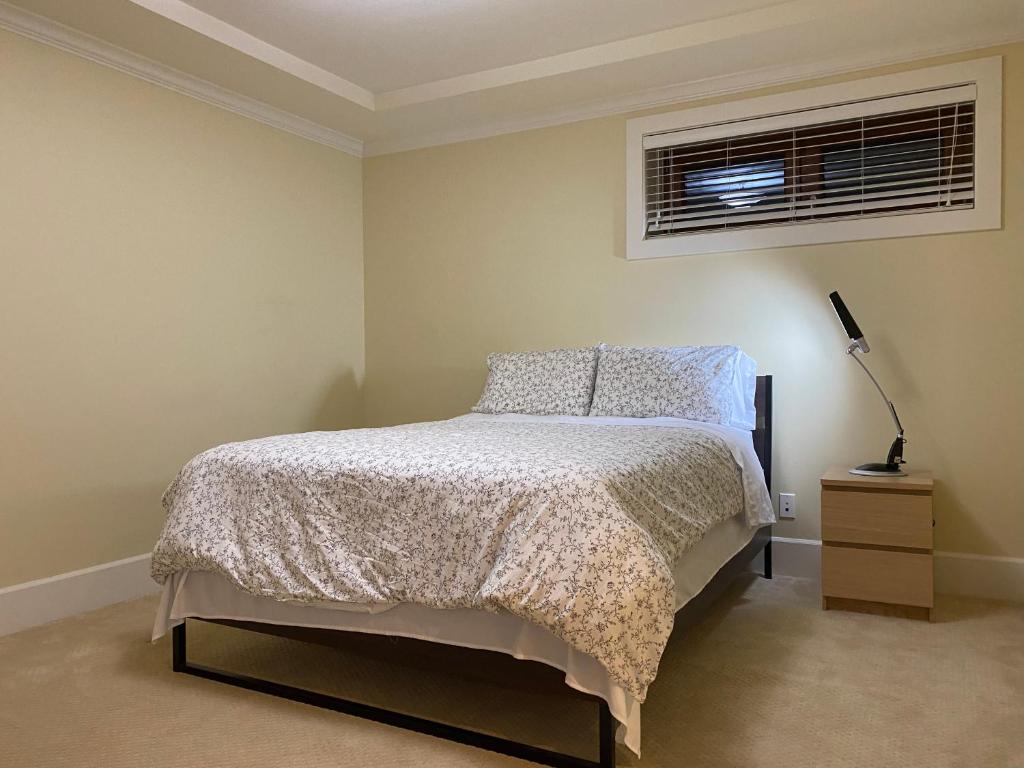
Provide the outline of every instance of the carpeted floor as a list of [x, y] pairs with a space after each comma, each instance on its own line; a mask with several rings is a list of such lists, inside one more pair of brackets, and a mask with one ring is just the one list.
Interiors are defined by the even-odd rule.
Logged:
[[[646, 768], [733, 766], [745, 768], [912, 767], [1012, 768], [1024, 765], [1024, 606], [941, 597], [934, 623], [821, 610], [815, 583], [781, 577], [771, 581], [742, 577], [698, 627], [671, 640], [644, 710], [642, 761], [619, 748], [619, 765]], [[171, 672], [168, 637], [153, 645], [147, 641], [156, 598], [118, 605], [0, 639], [0, 767], [63, 766], [110, 768], [158, 766], [246, 767], [383, 766], [437, 767], [530, 765], [514, 759]], [[425, 669], [361, 654], [197, 623], [189, 633], [195, 660], [260, 671], [264, 675], [410, 710], [562, 749], [587, 749], [592, 742], [594, 714], [583, 701], [570, 706], [560, 697], [472, 678], [456, 678], [434, 658]]]

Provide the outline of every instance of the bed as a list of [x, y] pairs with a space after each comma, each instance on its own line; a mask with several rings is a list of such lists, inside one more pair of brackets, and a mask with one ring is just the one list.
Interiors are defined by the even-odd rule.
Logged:
[[[766, 500], [771, 478], [771, 376], [759, 376], [754, 397], [756, 424], [752, 431], [682, 419], [474, 413], [446, 421], [384, 429], [285, 436], [222, 446], [191, 461], [168, 490], [172, 513], [154, 553], [153, 573], [164, 587], [154, 626], [154, 639], [171, 631], [174, 670], [343, 712], [555, 766], [614, 766], [616, 738], [639, 755], [641, 706], [671, 632], [695, 620], [718, 592], [761, 551], [766, 578], [771, 576], [770, 525], [775, 516]], [[493, 652], [559, 669], [569, 692], [594, 699], [598, 712], [598, 760], [594, 761], [394, 711], [189, 662], [185, 620], [218, 622], [252, 631], [291, 636], [388, 636]]]

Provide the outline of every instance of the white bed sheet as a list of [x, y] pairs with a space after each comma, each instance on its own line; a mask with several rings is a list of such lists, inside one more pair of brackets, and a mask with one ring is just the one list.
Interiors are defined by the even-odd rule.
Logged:
[[[379, 612], [354, 609], [352, 605], [334, 604], [312, 605], [283, 602], [242, 592], [222, 576], [207, 572], [195, 571], [175, 574], [165, 583], [153, 630], [154, 641], [188, 617], [249, 621], [408, 637], [454, 645], [503, 652], [520, 659], [542, 662], [564, 671], [566, 685], [607, 700], [612, 715], [618, 722], [617, 739], [639, 756], [641, 741], [640, 703], [606, 674], [604, 667], [591, 656], [575, 650], [544, 628], [506, 613], [493, 613], [469, 609], [443, 610], [407, 603]], [[712, 528], [695, 547], [683, 556], [674, 571], [677, 611], [698, 593], [731, 557], [749, 543], [755, 534], [742, 513]]]

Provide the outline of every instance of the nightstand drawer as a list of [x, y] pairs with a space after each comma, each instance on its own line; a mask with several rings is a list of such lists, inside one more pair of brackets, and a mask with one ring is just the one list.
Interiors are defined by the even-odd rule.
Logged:
[[822, 590], [824, 595], [859, 600], [915, 606], [931, 607], [933, 603], [933, 580], [932, 555], [925, 554], [855, 547], [830, 546], [826, 544], [822, 549]]
[[821, 497], [822, 541], [845, 542], [924, 549], [933, 549], [931, 495], [823, 489]]

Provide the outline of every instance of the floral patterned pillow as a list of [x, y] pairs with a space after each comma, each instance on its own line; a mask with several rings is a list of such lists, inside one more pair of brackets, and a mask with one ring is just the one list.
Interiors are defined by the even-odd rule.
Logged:
[[592, 347], [580, 349], [562, 349], [542, 352], [494, 353], [488, 356], [489, 373], [482, 396], [472, 411], [482, 413], [519, 413], [541, 415], [556, 414], [586, 416], [590, 408], [597, 363], [597, 349]]
[[734, 382], [742, 352], [734, 346], [636, 348], [632, 347], [602, 346], [599, 350], [599, 362], [590, 416], [658, 417], [667, 416], [728, 425], [734, 421]]

